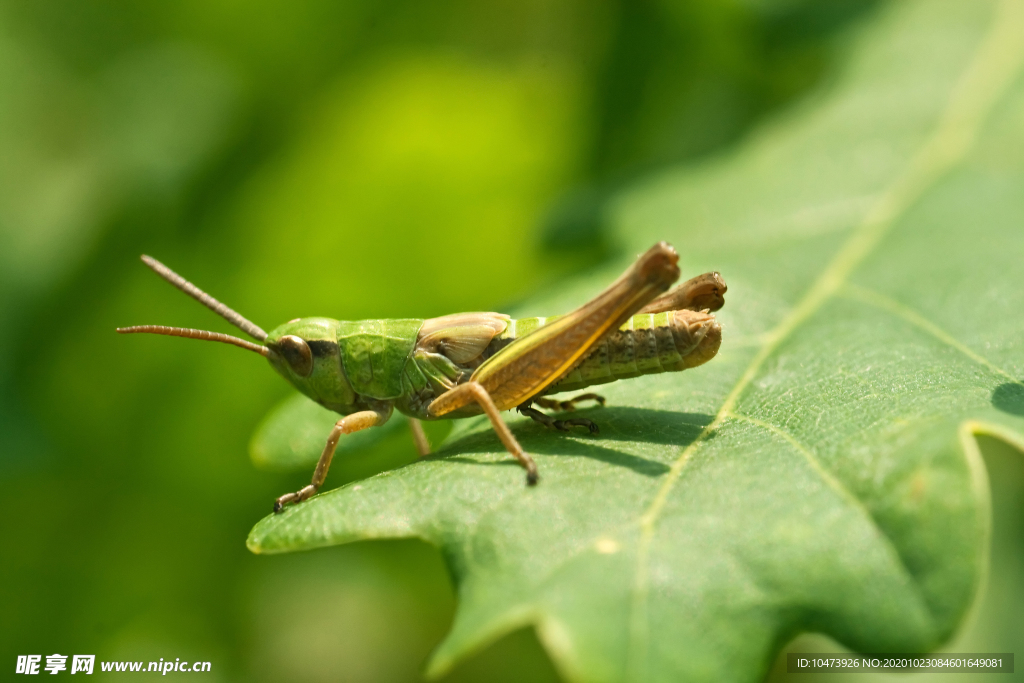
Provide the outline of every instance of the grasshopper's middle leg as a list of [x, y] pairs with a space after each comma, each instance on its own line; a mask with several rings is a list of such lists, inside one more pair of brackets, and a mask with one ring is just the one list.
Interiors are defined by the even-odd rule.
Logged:
[[486, 390], [480, 383], [471, 381], [455, 387], [444, 394], [447, 413], [475, 402], [481, 406], [491, 422], [492, 426], [509, 453], [514, 456], [519, 463], [527, 472], [527, 484], [531, 486], [536, 484], [538, 480], [538, 475], [536, 463], [522, 448], [508, 427], [501, 418], [498, 410], [493, 400]]
[[315, 470], [311, 483], [298, 491], [280, 496], [274, 504], [274, 513], [280, 513], [286, 504], [301, 502], [307, 499], [316, 493], [325, 480], [339, 440], [343, 434], [350, 434], [367, 428], [384, 424], [390, 416], [390, 410], [386, 413], [369, 410], [351, 414], [340, 419], [333, 427]]
[[414, 418], [409, 418], [409, 424], [418, 453], [422, 457], [429, 455], [431, 451], [429, 441], [426, 435], [421, 422]]

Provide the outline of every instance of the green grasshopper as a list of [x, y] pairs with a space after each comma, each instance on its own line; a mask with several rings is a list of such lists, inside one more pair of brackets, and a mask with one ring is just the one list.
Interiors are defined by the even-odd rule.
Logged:
[[331, 431], [309, 486], [277, 498], [274, 512], [312, 497], [324, 483], [340, 436], [384, 424], [396, 409], [408, 416], [418, 452], [424, 456], [431, 451], [419, 420], [462, 418], [485, 413], [506, 449], [524, 467], [528, 486], [538, 483], [537, 464], [522, 448], [498, 413], [512, 408], [548, 426], [563, 431], [578, 425], [596, 434], [599, 428], [587, 418], [557, 420], [533, 407], [568, 411], [582, 400], [606, 401], [596, 394], [585, 394], [566, 401], [551, 400], [547, 395], [646, 374], [685, 370], [705, 363], [716, 355], [721, 342], [721, 329], [712, 312], [722, 308], [727, 287], [718, 273], [706, 273], [669, 290], [679, 276], [678, 256], [671, 246], [661, 241], [645, 253], [600, 295], [565, 316], [514, 320], [499, 313], [462, 313], [430, 319], [394, 319], [343, 321], [320, 317], [297, 318], [267, 333], [151, 257], [141, 259], [160, 276], [261, 343], [209, 331], [152, 325], [117, 328], [118, 333], [152, 333], [229, 343], [259, 353], [298, 390], [321, 405], [342, 415]]

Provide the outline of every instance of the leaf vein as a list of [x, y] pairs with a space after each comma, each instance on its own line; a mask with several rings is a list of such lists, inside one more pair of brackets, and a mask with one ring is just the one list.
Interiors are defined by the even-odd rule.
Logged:
[[767, 360], [793, 333], [845, 285], [849, 276], [875, 249], [899, 218], [942, 177], [964, 160], [973, 147], [982, 124], [1020, 69], [1024, 54], [1024, 42], [1018, 39], [1024, 29], [1024, 3], [1002, 0], [997, 6], [987, 34], [981, 42], [971, 62], [954, 87], [932, 133], [895, 181], [883, 192], [798, 304], [771, 333], [724, 401], [716, 417], [676, 459], [642, 518], [633, 595], [627, 663], [630, 678], [642, 680], [642, 666], [646, 656], [647, 626], [646, 609], [648, 585], [647, 580], [650, 546], [657, 521], [686, 464], [696, 450], [724, 421]]
[[940, 327], [913, 309], [872, 289], [847, 282], [839, 293], [842, 297], [870, 305], [893, 314], [930, 334], [940, 341], [978, 363], [1016, 384], [1024, 386], [1023, 382], [958, 340]]
[[895, 544], [878, 522], [865, 504], [822, 464], [812, 450], [797, 439], [789, 432], [771, 423], [739, 413], [730, 413], [729, 417], [740, 421], [744, 421], [778, 436], [786, 441], [803, 456], [814, 471], [840, 498], [862, 515], [877, 532], [887, 552], [902, 572], [903, 577], [914, 590], [925, 611], [930, 613], [927, 602], [921, 589]]

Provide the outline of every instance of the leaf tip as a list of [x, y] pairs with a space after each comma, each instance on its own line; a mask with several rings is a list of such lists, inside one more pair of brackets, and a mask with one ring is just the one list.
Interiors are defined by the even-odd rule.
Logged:
[[258, 532], [260, 524], [258, 523], [250, 532], [246, 540], [246, 546], [248, 550], [254, 554], [262, 554], [263, 550], [261, 542], [261, 536]]
[[273, 532], [276, 522], [280, 515], [274, 514], [270, 514], [260, 520], [253, 526], [248, 535], [246, 541], [246, 546], [249, 551], [255, 554], [266, 554], [274, 551], [274, 547], [268, 547], [266, 543], [267, 539], [273, 537]]
[[438, 656], [436, 652], [428, 661], [425, 669], [423, 675], [426, 680], [432, 681], [441, 678], [451, 671], [455, 661], [449, 657]]

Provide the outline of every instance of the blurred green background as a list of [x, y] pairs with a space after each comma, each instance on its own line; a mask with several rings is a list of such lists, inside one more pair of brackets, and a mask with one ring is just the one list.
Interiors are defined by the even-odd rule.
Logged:
[[[416, 541], [367, 543], [290, 556], [257, 558], [244, 548], [245, 535], [277, 495], [308, 482], [309, 473], [262, 473], [249, 462], [246, 442], [262, 415], [290, 391], [262, 362], [234, 348], [153, 337], [117, 337], [114, 326], [153, 323], [229, 331], [227, 324], [162, 282], [138, 262], [139, 253], [152, 254], [267, 329], [296, 316], [426, 317], [467, 310], [500, 310], [616, 252], [615, 239], [603, 230], [602, 207], [621, 188], [668, 165], [696, 163], [733, 145], [759, 123], [826, 85], [843, 57], [844, 37], [859, 21], [869, 21], [877, 3], [857, 0], [663, 0], [379, 2], [41, 0], [0, 3], [0, 483], [4, 501], [0, 599], [4, 668], [22, 653], [93, 653], [103, 660], [200, 659], [214, 662], [208, 680], [419, 681], [421, 666], [450, 624], [455, 604], [440, 553]], [[456, 669], [446, 681], [554, 680], [555, 672], [530, 630], [499, 641]], [[414, 460], [412, 441], [404, 432], [331, 470], [331, 487]]]

